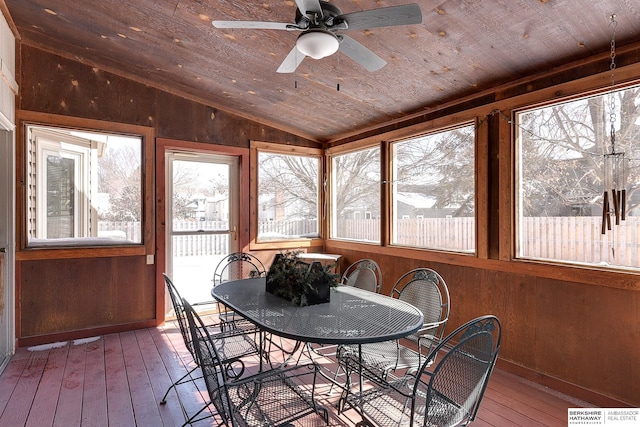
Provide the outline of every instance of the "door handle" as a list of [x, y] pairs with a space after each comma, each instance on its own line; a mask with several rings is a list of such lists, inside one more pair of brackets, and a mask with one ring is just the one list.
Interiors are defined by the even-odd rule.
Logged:
[[237, 240], [238, 231], [237, 230], [237, 225], [234, 225], [232, 232], [233, 236], [233, 239], [236, 240]]
[[6, 253], [6, 249], [5, 247], [1, 247], [0, 249], [0, 253]]

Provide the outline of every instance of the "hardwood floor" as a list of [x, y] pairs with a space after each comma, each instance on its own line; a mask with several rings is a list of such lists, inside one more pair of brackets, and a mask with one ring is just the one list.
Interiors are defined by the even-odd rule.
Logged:
[[[194, 366], [176, 325], [170, 322], [161, 327], [108, 335], [93, 339], [31, 349], [19, 348], [0, 378], [0, 427], [95, 426], [138, 427], [180, 426], [186, 421], [186, 414], [195, 414], [207, 400], [204, 385], [198, 381], [182, 384], [169, 394], [166, 406], [158, 404], [168, 387]], [[592, 405], [555, 392], [496, 368], [491, 379], [474, 426], [567, 426], [567, 408]], [[338, 416], [335, 407], [337, 394], [327, 396], [328, 384], [323, 384], [320, 389], [321, 400], [332, 410], [330, 425], [350, 427], [360, 420], [351, 410]], [[307, 417], [297, 422], [295, 426], [312, 427], [324, 425], [318, 417]], [[199, 426], [217, 425], [219, 420], [210, 418], [192, 425]]]

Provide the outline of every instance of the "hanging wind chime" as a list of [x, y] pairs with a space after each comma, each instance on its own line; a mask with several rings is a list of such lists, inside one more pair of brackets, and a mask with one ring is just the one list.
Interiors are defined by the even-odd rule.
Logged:
[[616, 151], [615, 145], [616, 141], [615, 123], [616, 119], [615, 104], [615, 94], [614, 90], [615, 82], [615, 39], [617, 23], [615, 19], [616, 15], [611, 15], [611, 25], [613, 25], [613, 33], [611, 41], [610, 67], [611, 73], [611, 88], [609, 96], [610, 140], [610, 152], [604, 154], [603, 171], [603, 207], [601, 233], [606, 235], [606, 231], [612, 229], [612, 216], [616, 225], [620, 225], [620, 221], [625, 220], [626, 200], [626, 192], [625, 185], [626, 181], [625, 170], [625, 153]]

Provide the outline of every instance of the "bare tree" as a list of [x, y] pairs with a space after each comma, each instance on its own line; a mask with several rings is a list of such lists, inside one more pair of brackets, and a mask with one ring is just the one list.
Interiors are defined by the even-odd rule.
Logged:
[[[640, 127], [638, 123], [640, 116], [640, 87], [616, 92], [546, 107], [520, 114], [518, 129], [520, 136], [520, 162], [523, 212], [524, 216], [593, 215], [601, 208], [603, 187], [603, 166], [604, 154], [611, 152], [611, 120], [614, 119], [616, 152], [625, 152], [627, 158], [631, 160], [627, 165], [628, 183], [638, 182], [638, 168], [633, 159], [640, 148]], [[638, 203], [635, 194], [638, 190], [631, 187], [628, 192], [627, 210], [632, 210]], [[613, 117], [610, 113], [611, 96], [615, 97], [616, 108]]]
[[141, 221], [142, 213], [141, 158], [141, 144], [136, 141], [126, 142], [108, 141], [106, 145], [104, 154], [98, 159], [98, 192], [109, 194], [109, 212], [105, 213], [106, 219], [116, 221]]
[[259, 194], [273, 196], [270, 202], [275, 212], [276, 219], [284, 219], [285, 210], [289, 210], [287, 216], [309, 219], [317, 219], [318, 205], [318, 185], [320, 165], [320, 159], [316, 157], [267, 153], [260, 152], [259, 157]]
[[380, 216], [380, 148], [372, 148], [334, 157], [333, 174], [333, 208], [337, 218], [344, 218], [348, 215], [350, 210], [355, 210], [362, 207], [371, 214], [374, 218]]
[[438, 209], [451, 208], [451, 216], [470, 216], [475, 212], [474, 149], [475, 127], [470, 125], [410, 139], [396, 144], [394, 156], [397, 169], [394, 178], [396, 182], [397, 191], [421, 194], [436, 199], [433, 208]]
[[193, 184], [197, 179], [197, 171], [192, 167], [190, 167], [190, 162], [180, 161], [173, 161], [172, 192], [172, 218], [175, 220], [182, 220], [190, 218], [191, 211], [189, 207], [194, 201], [194, 195], [197, 190]]

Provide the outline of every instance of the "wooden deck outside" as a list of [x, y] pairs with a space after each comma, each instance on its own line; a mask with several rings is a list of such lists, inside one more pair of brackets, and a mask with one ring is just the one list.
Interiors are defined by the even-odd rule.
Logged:
[[[185, 413], [192, 414], [199, 410], [205, 401], [206, 390], [200, 380], [180, 385], [170, 394], [166, 406], [157, 404], [173, 380], [181, 377], [194, 364], [175, 323], [170, 322], [161, 327], [108, 335], [80, 342], [70, 342], [58, 347], [35, 349], [19, 348], [0, 378], [0, 427], [32, 426], [36, 427], [57, 426], [112, 426], [116, 427], [145, 426], [153, 427], [182, 425], [186, 419]], [[472, 425], [479, 426], [567, 426], [567, 408], [592, 405], [555, 392], [496, 368], [492, 376], [477, 419]], [[320, 387], [320, 400], [332, 410], [330, 426], [353, 426], [360, 418], [350, 410], [338, 416], [335, 407], [337, 394], [327, 396], [328, 385], [324, 384]], [[324, 426], [319, 417], [307, 417], [297, 422], [297, 426]], [[219, 420], [210, 418], [193, 425], [198, 426], [218, 425]]]

